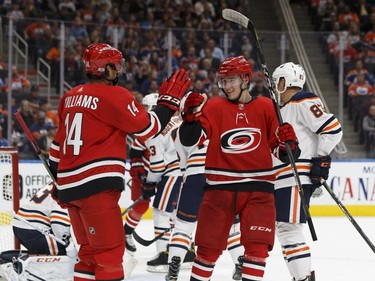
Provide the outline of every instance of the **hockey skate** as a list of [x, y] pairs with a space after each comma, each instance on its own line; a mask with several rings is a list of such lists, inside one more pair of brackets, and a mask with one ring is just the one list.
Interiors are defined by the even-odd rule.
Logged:
[[[315, 273], [313, 270], [310, 274], [310, 276], [308, 276], [304, 279], [300, 281], [315, 281]], [[294, 277], [292, 281], [297, 281]]]
[[243, 255], [238, 257], [238, 262], [240, 263], [236, 264], [235, 265], [235, 266], [232, 277], [233, 280], [241, 280], [242, 278], [242, 272], [244, 259], [245, 257]]
[[152, 272], [160, 273], [164, 273], [168, 272], [169, 265], [168, 264], [168, 250], [166, 250], [157, 254], [155, 258], [147, 262], [147, 271]]
[[192, 267], [195, 257], [196, 257], [194, 243], [193, 243], [191, 247], [186, 254], [182, 264], [181, 267], [181, 269], [190, 269]]
[[165, 278], [166, 281], [177, 281], [178, 276], [181, 264], [181, 258], [177, 256], [173, 256], [172, 259], [171, 263], [169, 263], [169, 268], [168, 273]]
[[134, 254], [136, 251], [137, 250], [133, 240], [132, 234], [127, 234], [126, 236], [125, 234], [126, 248], [126, 249], [130, 255], [134, 255]]

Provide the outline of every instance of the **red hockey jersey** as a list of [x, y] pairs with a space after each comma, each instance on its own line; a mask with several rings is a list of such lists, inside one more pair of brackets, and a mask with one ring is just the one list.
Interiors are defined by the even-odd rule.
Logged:
[[277, 141], [275, 133], [278, 126], [278, 122], [272, 102], [269, 98], [259, 97], [246, 104], [239, 103], [235, 104], [222, 97], [209, 99], [204, 107], [200, 121], [210, 141], [208, 146], [205, 167], [205, 171], [208, 185], [214, 185], [233, 184], [257, 181], [273, 184], [275, 179], [271, 155], [271, 151], [277, 146]]
[[147, 113], [141, 105], [136, 102], [132, 94], [123, 87], [100, 84], [86, 84], [75, 87], [64, 95], [60, 101], [58, 112], [60, 120], [60, 125], [50, 151], [50, 160], [58, 163], [57, 181], [59, 192], [59, 198], [62, 203], [86, 197], [101, 191], [113, 188], [124, 189], [125, 162], [126, 156], [126, 133], [133, 133], [140, 138], [149, 138], [160, 130], [161, 126], [157, 115], [153, 112]]

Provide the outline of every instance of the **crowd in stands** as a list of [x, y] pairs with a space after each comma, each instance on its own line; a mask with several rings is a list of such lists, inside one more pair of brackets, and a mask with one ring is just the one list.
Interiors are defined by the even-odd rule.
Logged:
[[374, 136], [375, 130], [375, 116], [370, 109], [375, 102], [375, 79], [374, 75], [375, 71], [375, 0], [311, 0], [309, 9], [313, 25], [316, 31], [322, 31], [324, 35], [321, 41], [329, 64], [334, 75], [336, 84], [339, 82], [338, 76], [339, 70], [340, 37], [343, 43], [344, 89], [344, 94], [345, 98], [344, 103], [348, 110], [349, 119], [353, 120], [354, 130], [359, 133], [359, 142], [366, 145], [367, 157], [373, 158], [375, 154], [375, 140]]
[[[38, 58], [42, 58], [48, 62], [52, 70], [52, 85], [58, 93], [60, 64], [60, 22], [65, 21], [65, 48], [64, 57], [65, 81], [72, 86], [85, 83], [85, 76], [82, 70], [81, 58], [83, 49], [89, 44], [95, 42], [117, 43], [126, 58], [126, 73], [120, 79], [119, 84], [131, 90], [139, 101], [148, 93], [156, 92], [160, 84], [168, 75], [168, 30], [173, 28], [172, 47], [172, 68], [182, 67], [189, 70], [194, 90], [207, 92], [211, 96], [221, 94], [215, 82], [216, 71], [224, 56], [222, 41], [223, 31], [240, 28], [222, 20], [219, 11], [226, 7], [245, 11], [244, 1], [238, 0], [227, 1], [197, 0], [158, 1], [120, 0], [97, 0], [93, 1], [63, 0], [36, 1], [0, 0], [0, 15], [5, 26], [7, 17], [13, 17], [17, 32], [28, 42], [30, 62], [35, 66]], [[354, 120], [354, 129], [359, 131], [360, 141], [369, 145], [369, 138], [363, 127], [363, 120], [368, 111], [371, 96], [375, 94], [375, 80], [373, 74], [375, 70], [375, 0], [310, 0], [309, 10], [315, 30], [325, 32], [322, 42], [333, 73], [338, 77], [339, 39], [341, 35], [345, 38], [344, 60], [345, 80], [345, 105], [348, 109], [350, 118]], [[13, 66], [11, 86], [15, 93], [12, 102], [15, 111], [21, 107], [21, 102], [27, 99], [34, 123], [37, 121], [43, 99], [33, 98], [32, 84]], [[260, 70], [253, 62], [257, 55], [253, 50], [253, 39], [244, 33], [232, 32], [228, 55], [243, 55], [249, 60], [256, 70]], [[5, 95], [8, 86], [7, 76], [7, 66], [0, 55], [0, 120], [6, 120]], [[254, 75], [252, 95], [269, 95], [263, 76], [260, 71]], [[6, 122], [1, 122], [2, 136], [6, 138]], [[14, 143], [17, 138], [12, 135], [10, 142]]]
[[[224, 53], [220, 41], [223, 31], [238, 28], [222, 20], [219, 11], [226, 7], [243, 10], [244, 1], [238, 0], [227, 1], [191, 0], [167, 1], [141, 1], [137, 0], [123, 1], [98, 0], [94, 1], [63, 0], [59, 1], [34, 1], [0, 0], [0, 17], [12, 17], [17, 31], [28, 43], [31, 64], [36, 67], [38, 58], [42, 58], [48, 62], [52, 70], [52, 87], [59, 88], [60, 55], [59, 38], [61, 21], [65, 22], [65, 51], [64, 55], [65, 81], [74, 86], [85, 82], [85, 76], [82, 70], [81, 58], [83, 49], [92, 42], [115, 43], [114, 33], [116, 35], [119, 49], [123, 52], [126, 60], [126, 74], [120, 77], [119, 84], [131, 90], [139, 102], [147, 94], [158, 91], [159, 85], [168, 75], [168, 43], [167, 32], [171, 27], [179, 32], [173, 32], [172, 45], [172, 69], [182, 67], [189, 70], [193, 89], [200, 92], [204, 91], [213, 96], [221, 94], [215, 82], [217, 68], [224, 59]], [[39, 97], [36, 85], [32, 85], [24, 76], [20, 75], [14, 66], [14, 82], [12, 77], [11, 85], [14, 90], [12, 101], [12, 111], [19, 110], [36, 138], [44, 137], [51, 138], [54, 132], [47, 133], [58, 125], [53, 118], [48, 116], [50, 104]], [[233, 43], [229, 50], [232, 55], [243, 55], [255, 66], [252, 39], [239, 33], [234, 35]], [[0, 56], [0, 100], [2, 108], [0, 114], [6, 117], [8, 113], [5, 109], [6, 91], [8, 86], [6, 65]], [[20, 150], [30, 152], [31, 148], [18, 125], [14, 124], [14, 132], [11, 138], [11, 143], [16, 143]], [[269, 95], [262, 73], [254, 76], [254, 95]], [[6, 118], [1, 119], [2, 135], [6, 133]], [[43, 141], [48, 147], [49, 140]]]

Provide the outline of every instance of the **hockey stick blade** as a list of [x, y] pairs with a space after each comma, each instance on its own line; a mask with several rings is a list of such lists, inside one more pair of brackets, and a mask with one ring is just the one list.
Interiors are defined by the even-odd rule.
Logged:
[[229, 9], [227, 8], [222, 10], [222, 17], [227, 20], [233, 22], [234, 22], [246, 28], [248, 28], [248, 25], [250, 22], [249, 18], [248, 18], [242, 14], [232, 9]]
[[349, 212], [344, 205], [336, 195], [327, 183], [326, 181], [322, 181], [322, 183], [325, 188], [332, 198], [343, 212], [356, 229], [374, 253], [375, 253], [375, 247], [374, 245], [358, 224], [354, 218]]
[[[277, 117], [280, 126], [283, 124], [283, 120], [278, 103], [278, 99], [276, 95], [271, 81], [270, 76], [262, 50], [257, 32], [255, 27], [252, 21], [247, 17], [239, 12], [232, 9], [222, 9], [222, 17], [226, 20], [236, 23], [247, 29], [252, 33], [255, 38], [255, 45], [260, 61], [267, 84]], [[291, 152], [290, 144], [286, 142], [286, 148], [290, 164], [292, 168], [293, 175], [297, 184], [303, 210], [306, 216], [306, 220], [308, 224], [313, 241], [317, 241], [317, 236], [315, 230], [306, 200], [305, 199], [304, 193], [300, 179], [297, 170], [292, 151]]]
[[171, 227], [167, 229], [155, 237], [153, 239], [149, 240], [144, 239], [137, 234], [135, 230], [133, 233], [133, 236], [136, 241], [140, 244], [147, 247], [153, 243], [158, 240], [175, 227], [173, 226], [171, 226]]

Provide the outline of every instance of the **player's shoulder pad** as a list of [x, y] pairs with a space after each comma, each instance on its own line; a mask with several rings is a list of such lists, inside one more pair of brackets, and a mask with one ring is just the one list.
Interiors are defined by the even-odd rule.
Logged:
[[297, 93], [291, 98], [291, 102], [292, 101], [296, 102], [308, 99], [314, 99], [319, 97], [315, 94], [310, 92], [301, 91]]

